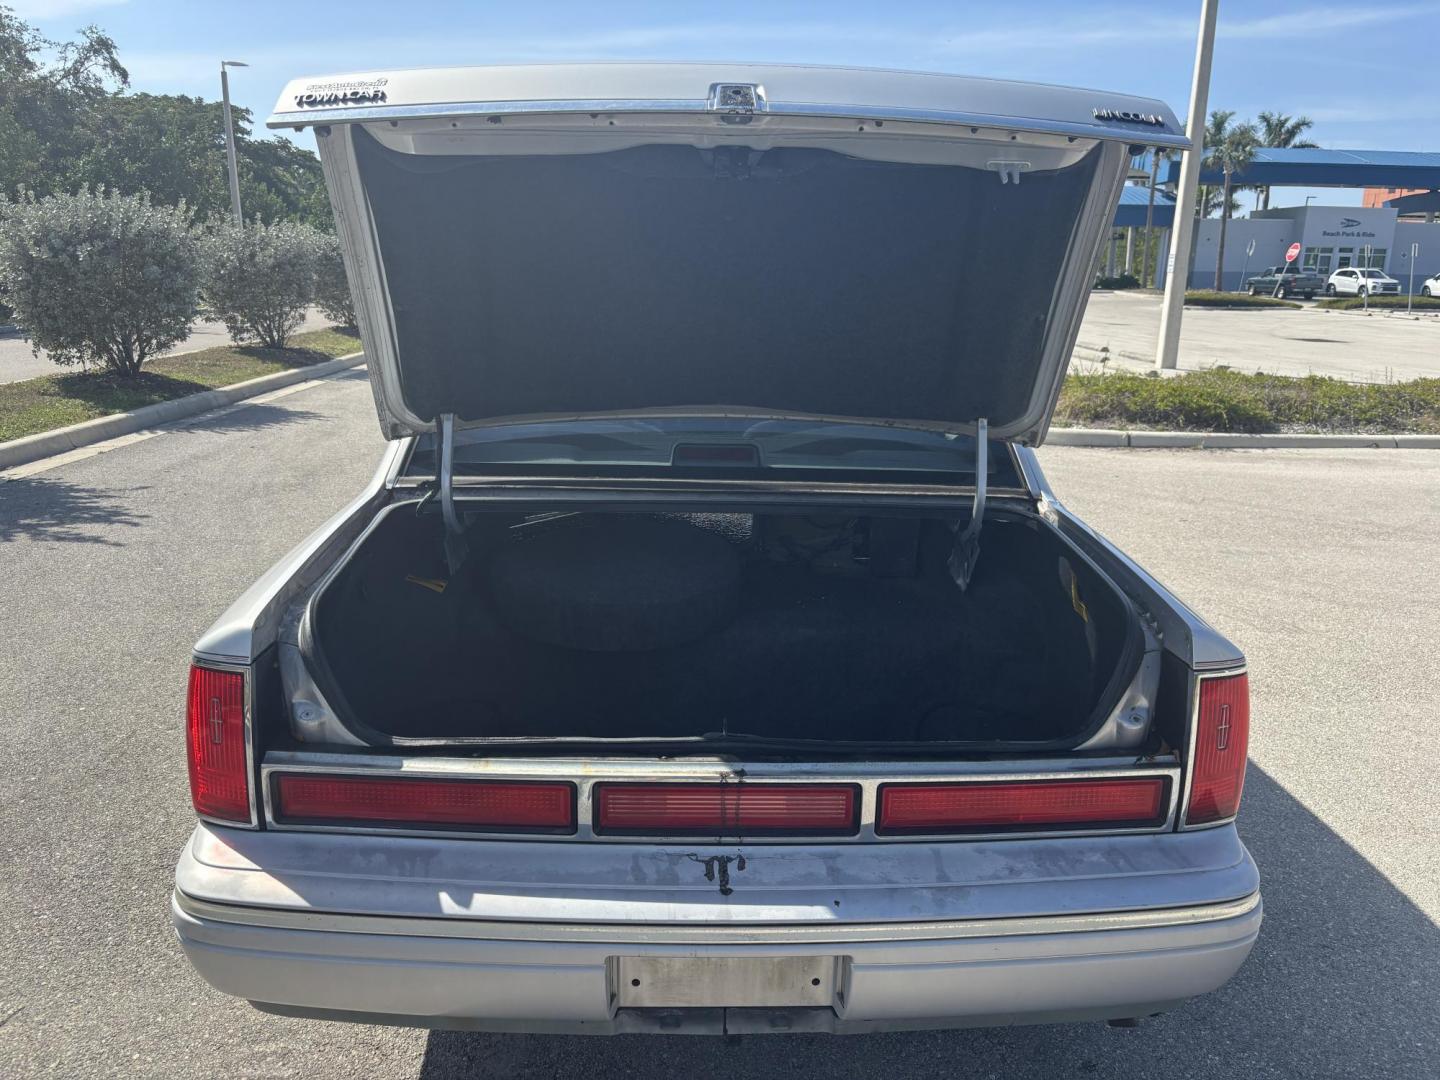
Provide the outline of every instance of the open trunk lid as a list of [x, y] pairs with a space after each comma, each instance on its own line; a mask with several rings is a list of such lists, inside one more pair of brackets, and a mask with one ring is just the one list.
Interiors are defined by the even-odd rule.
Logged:
[[991, 437], [1038, 445], [1044, 437], [1090, 287], [1094, 261], [1134, 149], [1187, 145], [1170, 110], [1150, 99], [954, 76], [753, 65], [598, 64], [427, 70], [297, 80], [285, 90], [270, 126], [314, 126], [343, 246], [383, 431], [392, 438], [436, 430], [447, 416], [459, 427], [537, 419], [711, 415], [827, 419], [974, 433], [984, 419]]

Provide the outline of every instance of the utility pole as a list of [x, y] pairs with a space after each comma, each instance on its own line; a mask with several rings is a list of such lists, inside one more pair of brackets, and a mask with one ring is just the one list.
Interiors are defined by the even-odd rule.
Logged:
[[1189, 276], [1189, 265], [1195, 225], [1195, 202], [1204, 155], [1205, 122], [1219, 0], [1202, 0], [1201, 19], [1187, 125], [1187, 133], [1193, 148], [1183, 152], [1171, 247], [1168, 255], [1165, 294], [1156, 355], [1157, 370], [1176, 369], [1184, 298]]
[[243, 218], [241, 206], [236, 148], [228, 83], [227, 67], [247, 67], [246, 62], [223, 60], [220, 67], [229, 185], [232, 214], [236, 224], [243, 225]]

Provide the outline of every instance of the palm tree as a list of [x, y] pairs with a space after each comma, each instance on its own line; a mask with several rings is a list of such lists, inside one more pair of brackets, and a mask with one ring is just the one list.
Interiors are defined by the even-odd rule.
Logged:
[[[1204, 131], [1203, 146], [1196, 149], [1206, 154], [1205, 163], [1210, 164], [1209, 151], [1223, 142], [1235, 115], [1235, 111], [1213, 110]], [[1218, 193], [1209, 185], [1201, 184], [1198, 189], [1196, 212], [1200, 218], [1207, 218], [1218, 209]]]
[[[1154, 209], [1159, 171], [1162, 164], [1169, 161], [1170, 151], [1159, 148], [1151, 148], [1149, 152], [1151, 157], [1143, 244], [1141, 256], [1141, 272], [1139, 276], [1143, 287], [1152, 287], [1152, 274], [1151, 255], [1154, 248]], [[1158, 251], [1155, 260], [1158, 264]]]
[[[1285, 114], [1262, 111], [1259, 115], [1259, 130], [1260, 146], [1267, 148], [1318, 148], [1318, 143], [1300, 137], [1313, 126], [1313, 121], [1306, 116], [1292, 117]], [[1269, 210], [1270, 190], [1268, 186], [1259, 189], [1262, 193], [1263, 209]]]
[[[1220, 168], [1224, 176], [1221, 205], [1221, 224], [1218, 246], [1214, 290], [1222, 291], [1222, 275], [1228, 222], [1231, 216], [1233, 179], [1236, 172], [1242, 172], [1251, 162], [1260, 146], [1260, 134], [1252, 122], [1229, 126], [1228, 117], [1234, 114], [1226, 114], [1223, 137], [1211, 147], [1206, 159], [1207, 166]], [[1212, 114], [1212, 122], [1220, 114]]]

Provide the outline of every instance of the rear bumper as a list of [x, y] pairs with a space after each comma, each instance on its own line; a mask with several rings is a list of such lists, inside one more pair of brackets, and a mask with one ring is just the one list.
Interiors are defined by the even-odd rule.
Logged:
[[[701, 866], [677, 884], [649, 876], [675, 863], [688, 868], [698, 853], [544, 846], [544, 861], [517, 862], [531, 845], [246, 833], [201, 826], [180, 862], [171, 912], [181, 943], [199, 973], [218, 989], [279, 1013], [435, 1027], [556, 1033], [862, 1031], [1132, 1017], [1164, 1010], [1226, 983], [1250, 953], [1262, 916], [1254, 866], [1231, 829], [1163, 837], [902, 846], [883, 867], [864, 867], [865, 856], [851, 848], [849, 863], [831, 861], [825, 849], [747, 850], [748, 869], [727, 898], [704, 886]], [[630, 1008], [618, 975], [622, 958], [818, 958], [830, 981], [824, 1006], [745, 1008], [745, 997], [714, 1008]], [[597, 858], [622, 858], [604, 882], [585, 883], [582, 848]], [[546, 875], [571, 877], [562, 902]], [[490, 875], [488, 885], [454, 876], [467, 868]], [[831, 869], [828, 880], [807, 875], [812, 860]]]
[[[1259, 895], [1207, 908], [1145, 913], [1150, 925], [1130, 925], [1116, 915], [1105, 929], [1083, 929], [1103, 920], [1007, 920], [1003, 929], [960, 925], [936, 928], [936, 937], [906, 940], [806, 940], [745, 945], [647, 941], [643, 928], [509, 925], [499, 937], [495, 925], [458, 926], [448, 921], [265, 912], [206, 904], [176, 892], [171, 915], [186, 953], [199, 972], [217, 989], [291, 1015], [481, 1030], [608, 1034], [639, 1031], [686, 1033], [797, 1031], [851, 1032], [1129, 1017], [1158, 1012], [1225, 984], [1248, 956], [1262, 921]], [[672, 1009], [620, 1008], [616, 974], [619, 957], [834, 957], [835, 999], [829, 1007]]]

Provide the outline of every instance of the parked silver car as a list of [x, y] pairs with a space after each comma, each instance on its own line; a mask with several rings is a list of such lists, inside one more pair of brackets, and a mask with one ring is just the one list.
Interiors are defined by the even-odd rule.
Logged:
[[289, 86], [270, 125], [316, 129], [388, 450], [367, 490], [244, 594], [196, 645], [188, 701], [188, 766], [199, 823], [179, 860], [172, 912], [185, 953], [212, 985], [275, 1013], [432, 1026], [539, 1032], [835, 1032], [1148, 1016], [1223, 985], [1247, 957], [1262, 921], [1257, 872], [1233, 825], [1244, 783], [1249, 707], [1242, 653], [1061, 504], [1036, 461], [1133, 147], [1186, 145], [1164, 105], [1112, 94], [937, 75], [736, 65], [593, 65], [415, 71], [303, 80]]

